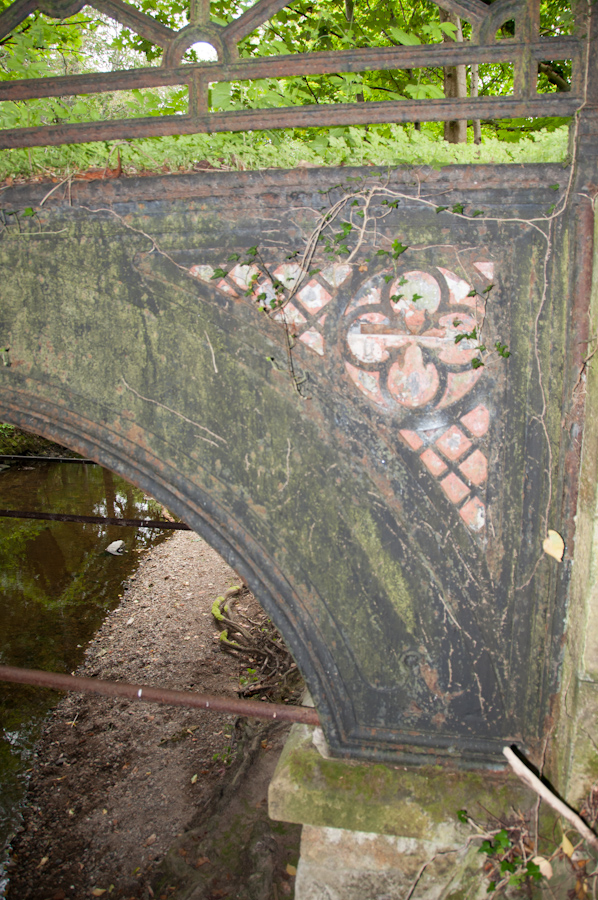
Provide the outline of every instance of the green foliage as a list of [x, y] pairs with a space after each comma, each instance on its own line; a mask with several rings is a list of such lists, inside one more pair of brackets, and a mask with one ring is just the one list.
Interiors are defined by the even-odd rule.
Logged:
[[[473, 297], [479, 296], [482, 302], [483, 312], [482, 323], [473, 327], [471, 331], [466, 331], [458, 333], [454, 338], [455, 345], [465, 340], [472, 342], [475, 351], [477, 355], [473, 357], [471, 364], [473, 369], [477, 369], [485, 365], [489, 357], [494, 353], [504, 359], [508, 359], [511, 355], [507, 345], [499, 340], [495, 341], [493, 350], [489, 350], [482, 341], [482, 331], [485, 318], [485, 306], [490, 293], [494, 287], [494, 284], [490, 284], [480, 292], [473, 288], [466, 296]], [[457, 328], [463, 323], [458, 319], [453, 320], [453, 327]], [[464, 208], [459, 204], [459, 212]]]
[[233, 759], [233, 750], [231, 746], [227, 746], [221, 751], [215, 752], [212, 757], [213, 761], [217, 763], [221, 763], [228, 767], [232, 763]]
[[[499, 883], [493, 878], [490, 882], [487, 889], [488, 894], [494, 892], [497, 888], [508, 885], [517, 888], [528, 882], [541, 881], [543, 876], [538, 865], [530, 859], [525, 860], [515, 851], [515, 846], [507, 829], [502, 829], [490, 840], [486, 839], [481, 844], [478, 852], [486, 854], [492, 860], [493, 870], [497, 872], [500, 877]], [[459, 811], [456, 816], [462, 821]]]
[[[519, 120], [483, 124], [483, 145], [452, 145], [442, 141], [442, 123], [427, 123], [418, 130], [412, 125], [355, 126], [242, 134], [225, 134], [165, 137], [123, 142], [118, 145], [126, 172], [165, 170], [190, 171], [199, 162], [229, 168], [293, 167], [301, 163], [328, 165], [378, 165], [425, 164], [437, 167], [454, 163], [557, 162], [567, 157], [567, 129], [563, 119]], [[438, 6], [425, 0], [349, 5], [327, 0], [304, 0], [285, 8], [241, 41], [239, 49], [243, 58], [378, 46], [434, 44], [454, 37], [454, 25], [440, 22]], [[85, 12], [58, 22], [36, 11], [0, 44], [0, 80], [119, 69], [158, 64], [163, 50], [87, 8]], [[443, 70], [435, 66], [421, 69], [379, 71], [218, 83], [211, 86], [210, 105], [214, 111], [322, 103], [443, 97]], [[130, 117], [172, 115], [187, 112], [187, 88], [162, 88], [72, 97], [49, 98], [0, 104], [0, 128]], [[117, 144], [91, 144], [6, 151], [0, 161], [0, 178], [44, 174], [67, 177], [71, 172], [108, 164]], [[188, 4], [163, 0], [133, 0], [132, 5], [175, 30], [188, 23]], [[508, 94], [512, 79], [508, 65], [480, 66], [480, 95]], [[569, 34], [571, 14], [551, 0], [542, 0], [543, 34]], [[212, 0], [211, 20], [224, 25], [246, 10], [245, 0]], [[549, 77], [569, 78], [567, 67], [551, 61]], [[199, 60], [193, 48], [185, 56], [185, 62]], [[557, 86], [548, 81], [546, 89], [555, 90]], [[10, 0], [0, 0], [1, 11]]]
[[258, 669], [249, 667], [245, 670], [247, 675], [241, 675], [239, 678], [239, 685], [242, 687], [252, 684], [256, 683], [258, 681], [257, 670]]

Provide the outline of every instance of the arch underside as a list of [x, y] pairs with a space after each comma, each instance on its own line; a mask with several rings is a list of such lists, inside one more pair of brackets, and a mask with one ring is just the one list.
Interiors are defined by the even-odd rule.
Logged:
[[[0, 418], [53, 439], [100, 462], [159, 499], [206, 539], [245, 579], [283, 635], [308, 682], [333, 753], [411, 761], [454, 756], [464, 765], [493, 764], [506, 740], [535, 745], [557, 680], [550, 660], [564, 594], [543, 561], [522, 589], [536, 562], [546, 496], [546, 446], [535, 420], [543, 398], [528, 368], [543, 241], [528, 227], [487, 222], [483, 238], [474, 222], [452, 219], [449, 245], [442, 217], [408, 194], [408, 173], [396, 173], [384, 184], [403, 194], [402, 212], [385, 218], [377, 235], [411, 245], [394, 267], [365, 245], [352, 262], [323, 265], [286, 304], [287, 324], [259, 310], [248, 273], [227, 260], [257, 244], [268, 271], [291, 284], [297, 272], [287, 258], [306, 239], [322, 187], [348, 175], [328, 170], [305, 173], [250, 173], [170, 178], [167, 199], [163, 179], [124, 180], [116, 187], [74, 186], [72, 206], [57, 197], [40, 212], [40, 238], [3, 234], [0, 262], [6, 275], [0, 328], [10, 349], [9, 365], [0, 369]], [[486, 326], [511, 343], [513, 362], [497, 361], [472, 377], [472, 350], [452, 339], [455, 318], [478, 315], [465, 287], [480, 295], [494, 283]], [[555, 270], [537, 353], [557, 384], [564, 364], [545, 348], [559, 346], [563, 275]], [[511, 170], [509, 180], [532, 205], [543, 201], [556, 175], [550, 166]], [[484, 169], [474, 202], [498, 213], [510, 194], [496, 169]], [[466, 201], [469, 175], [456, 169], [430, 176], [429, 191]], [[12, 205], [36, 205], [38, 188], [12, 189]], [[394, 280], [401, 277], [410, 302], [391, 300]], [[377, 172], [359, 170], [373, 185]], [[268, 293], [264, 271], [257, 288]], [[289, 370], [289, 329], [293, 371]]]

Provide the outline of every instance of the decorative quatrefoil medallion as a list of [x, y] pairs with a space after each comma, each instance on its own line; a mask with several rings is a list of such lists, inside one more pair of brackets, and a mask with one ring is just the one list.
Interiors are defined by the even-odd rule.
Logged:
[[[399, 428], [400, 436], [440, 486], [448, 500], [457, 507], [463, 521], [470, 531], [482, 537], [486, 518], [485, 490], [488, 472], [487, 455], [477, 445], [489, 431], [490, 415], [486, 405], [475, 403], [458, 421], [455, 413], [463, 400], [484, 374], [484, 367], [472, 368], [472, 361], [477, 355], [476, 342], [458, 336], [472, 332], [481, 322], [484, 307], [470, 284], [449, 270], [439, 267], [431, 271], [412, 269], [396, 274], [391, 270], [380, 272], [363, 283], [345, 308], [346, 328], [345, 369], [357, 389], [377, 406], [395, 414], [399, 423], [411, 426]], [[473, 265], [489, 283], [493, 278], [493, 264], [481, 261]]]
[[[477, 342], [460, 336], [481, 325], [484, 304], [469, 282], [443, 267], [390, 269], [368, 276], [355, 288], [354, 266], [334, 263], [309, 277], [305, 276], [297, 291], [293, 292], [303, 273], [296, 263], [285, 263], [273, 268], [272, 275], [292, 296], [272, 317], [284, 323], [299, 341], [322, 358], [328, 353], [329, 315], [342, 324], [340, 349], [348, 379], [356, 390], [382, 412], [392, 415], [397, 424], [397, 436], [418, 458], [425, 469], [440, 486], [446, 498], [456, 507], [466, 527], [483, 540], [486, 512], [485, 491], [488, 474], [487, 439], [491, 415], [486, 405], [474, 399], [468, 407], [465, 399], [484, 374], [484, 367], [472, 368], [472, 360], [478, 355]], [[267, 307], [276, 297], [272, 281], [254, 265], [236, 265], [223, 279], [214, 278], [215, 269], [208, 265], [195, 265], [189, 273], [235, 299], [247, 293]], [[476, 261], [472, 266], [488, 285], [494, 280], [494, 267], [492, 262]]]
[[429, 272], [418, 270], [405, 271], [396, 277], [392, 271], [384, 271], [367, 280], [360, 288], [343, 313], [349, 320], [347, 331], [348, 352], [345, 366], [356, 387], [377, 404], [401, 412], [447, 408], [467, 394], [482, 375], [482, 368], [472, 369], [472, 361], [476, 354], [476, 343], [466, 339], [455, 342], [459, 335], [472, 332], [481, 318], [478, 298], [469, 296], [471, 285], [445, 269], [439, 269], [447, 288], [442, 290], [438, 278]]

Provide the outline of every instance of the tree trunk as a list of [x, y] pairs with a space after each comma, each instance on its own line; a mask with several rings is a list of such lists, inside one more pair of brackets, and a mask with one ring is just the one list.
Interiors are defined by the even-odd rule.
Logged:
[[[467, 97], [467, 86], [466, 69], [465, 65], [444, 67], [444, 92], [446, 98], [462, 98]], [[452, 120], [444, 122], [444, 140], [453, 143], [467, 143], [467, 120]], [[460, 18], [439, 8], [441, 22], [450, 22], [456, 26], [455, 39], [460, 42], [464, 41]], [[444, 41], [453, 39], [445, 34]]]

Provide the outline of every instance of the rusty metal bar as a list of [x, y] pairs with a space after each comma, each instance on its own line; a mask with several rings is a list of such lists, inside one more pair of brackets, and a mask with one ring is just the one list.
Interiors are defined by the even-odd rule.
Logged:
[[90, 464], [97, 465], [96, 461], [91, 459], [74, 457], [57, 457], [35, 456], [20, 455], [0, 454], [0, 464], [5, 461], [33, 461], [52, 462]]
[[567, 117], [573, 115], [582, 103], [583, 99], [567, 94], [546, 94], [524, 100], [516, 98], [444, 99], [422, 101], [408, 101], [310, 105], [263, 110], [255, 109], [193, 117], [189, 116], [162, 116], [124, 120], [0, 130], [0, 149], [137, 138], [155, 136], [279, 129], [410, 122], [441, 121], [456, 119], [488, 119], [551, 116]]
[[288, 4], [288, 0], [260, 0], [258, 2], [239, 17], [227, 25], [223, 31], [223, 38], [227, 41], [237, 42], [252, 32], [256, 28], [268, 19], [273, 16]]
[[486, 19], [489, 14], [488, 6], [481, 0], [444, 0], [442, 5], [446, 10], [454, 13], [475, 25], [479, 25]]
[[487, 45], [450, 44], [359, 49], [343, 51], [285, 55], [227, 63], [185, 64], [171, 68], [150, 67], [99, 74], [93, 73], [69, 76], [56, 76], [40, 79], [19, 79], [0, 83], [0, 100], [20, 100], [38, 98], [190, 84], [199, 70], [211, 82], [332, 74], [338, 72], [354, 72], [452, 66], [476, 63], [497, 63], [511, 60], [529, 52], [535, 60], [548, 58], [569, 59], [579, 56], [580, 46], [578, 39], [566, 37], [547, 41], [540, 41], [515, 47], [505, 42]]
[[165, 26], [158, 21], [142, 13], [134, 7], [120, 0], [93, 0], [93, 8], [123, 25], [143, 37], [160, 46], [165, 47], [177, 36], [177, 32]]
[[157, 688], [145, 685], [109, 682], [95, 679], [8, 666], [0, 666], [0, 681], [26, 684], [58, 690], [97, 693], [106, 696], [120, 697], [136, 701], [165, 704], [203, 710], [231, 713], [242, 716], [299, 723], [315, 726], [320, 726], [320, 719], [315, 709], [307, 707], [299, 707], [230, 698], [214, 695]]
[[4, 11], [0, 17], [0, 40], [7, 36], [23, 21], [37, 9], [37, 0], [17, 0]]
[[159, 528], [165, 530], [192, 530], [185, 523], [177, 522], [172, 522], [168, 520], [149, 520], [107, 517], [89, 516], [70, 514], [46, 513], [33, 511], [13, 510], [0, 509], [0, 518], [19, 518], [54, 521], [73, 522], [83, 524], [102, 524], [131, 527]]

